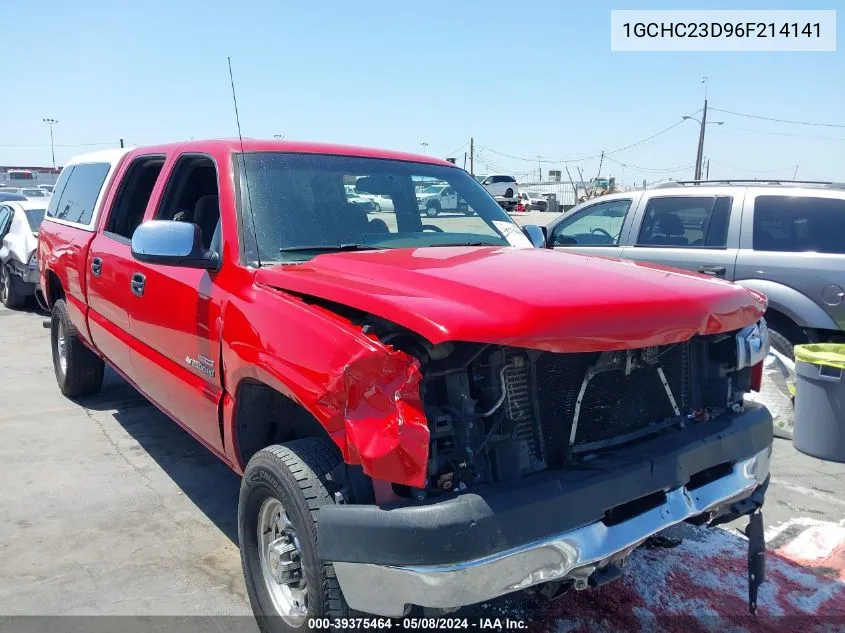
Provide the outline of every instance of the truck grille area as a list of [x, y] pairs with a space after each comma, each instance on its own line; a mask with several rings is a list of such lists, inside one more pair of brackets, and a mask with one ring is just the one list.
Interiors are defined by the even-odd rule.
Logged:
[[[634, 354], [641, 355], [648, 360], [626, 370], [626, 351], [615, 353], [616, 364], [611, 363], [590, 377], [584, 387], [585, 377], [603, 362], [599, 353], [565, 354], [542, 352], [534, 361], [535, 388], [540, 423], [550, 465], [563, 463], [575, 454], [628, 442], [657, 431], [674, 421], [676, 414], [658, 371], [659, 366], [662, 370], [677, 407], [683, 413], [688, 412], [691, 398], [690, 351], [689, 342], [645, 350], [633, 350]], [[577, 425], [573, 433], [577, 412]]]

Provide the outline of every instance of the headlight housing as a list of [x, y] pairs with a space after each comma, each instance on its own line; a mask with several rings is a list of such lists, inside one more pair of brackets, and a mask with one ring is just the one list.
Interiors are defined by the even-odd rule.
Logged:
[[737, 370], [743, 369], [747, 367], [751, 367], [761, 362], [768, 354], [770, 345], [767, 325], [764, 319], [761, 318], [757, 323], [746, 327], [736, 334], [737, 356]]

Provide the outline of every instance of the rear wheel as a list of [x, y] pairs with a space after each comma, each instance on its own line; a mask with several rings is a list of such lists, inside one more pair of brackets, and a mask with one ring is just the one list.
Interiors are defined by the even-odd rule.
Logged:
[[12, 309], [20, 308], [25, 304], [26, 298], [19, 290], [15, 277], [10, 270], [9, 264], [2, 264], [0, 267], [0, 301], [6, 307]]
[[781, 354], [794, 361], [794, 344], [785, 336], [776, 330], [770, 329], [768, 330], [771, 347]]
[[319, 508], [333, 503], [333, 490], [326, 476], [342, 461], [336, 447], [318, 438], [307, 438], [265, 448], [254, 455], [247, 465], [241, 485], [238, 510], [239, 539], [245, 580], [250, 602], [260, 629], [264, 633], [275, 633], [307, 630], [308, 619], [317, 617], [330, 619], [348, 617], [349, 612], [331, 564], [321, 562], [317, 554], [316, 525]]
[[104, 373], [104, 361], [83, 344], [69, 317], [64, 299], [59, 299], [54, 303], [51, 320], [51, 341], [53, 362], [56, 379], [61, 392], [68, 397], [80, 396], [96, 392], [101, 386]]
[[508, 188], [505, 192], [504, 197], [508, 198], [512, 198], [514, 194], [512, 189], [510, 188]]

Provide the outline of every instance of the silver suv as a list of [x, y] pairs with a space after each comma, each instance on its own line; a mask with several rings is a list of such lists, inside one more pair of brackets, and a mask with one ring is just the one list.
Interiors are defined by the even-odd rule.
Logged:
[[839, 183], [734, 180], [679, 182], [649, 190], [612, 194], [584, 202], [546, 226], [547, 246], [573, 252], [648, 261], [724, 278], [765, 294], [769, 298], [768, 320], [773, 347], [791, 357], [793, 345], [806, 342], [845, 341], [845, 185]]

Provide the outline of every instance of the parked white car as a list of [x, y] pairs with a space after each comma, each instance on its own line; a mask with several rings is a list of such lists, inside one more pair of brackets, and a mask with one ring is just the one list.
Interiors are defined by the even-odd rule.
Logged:
[[434, 184], [426, 187], [419, 192], [416, 197], [418, 206], [421, 213], [425, 213], [426, 217], [435, 217], [442, 211], [456, 211], [467, 212], [467, 207], [465, 203], [461, 204], [457, 193], [453, 187], [447, 184]]
[[506, 175], [475, 175], [476, 180], [494, 197], [501, 197], [507, 199], [512, 199], [516, 196], [518, 189], [518, 184], [514, 177]]
[[37, 258], [38, 231], [45, 216], [47, 196], [40, 200], [11, 201], [0, 204], [0, 303], [9, 308], [21, 307], [29, 296], [34, 294], [39, 278], [39, 272]]
[[532, 192], [528, 192], [520, 190], [518, 194], [519, 200], [527, 212], [533, 210], [540, 211], [546, 211], [548, 207], [548, 201], [540, 195]]

